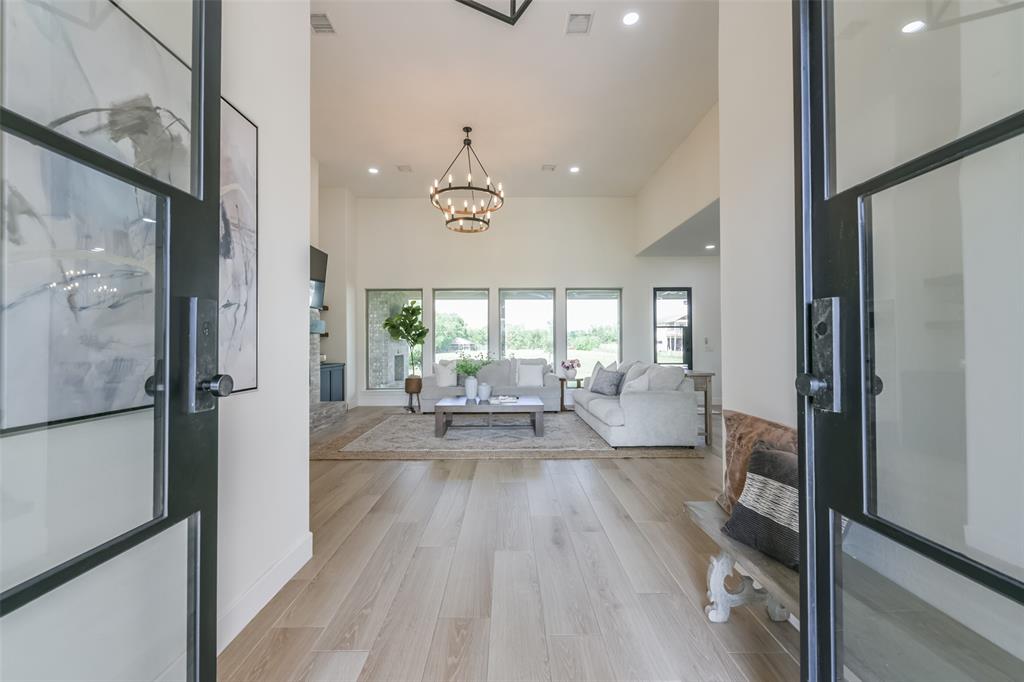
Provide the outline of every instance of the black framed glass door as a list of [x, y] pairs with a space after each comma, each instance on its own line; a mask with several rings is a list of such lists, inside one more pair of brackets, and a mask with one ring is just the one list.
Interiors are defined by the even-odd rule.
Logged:
[[[220, 1], [200, 0], [123, 6], [106, 0], [2, 0], [2, 61], [0, 296], [0, 679], [211, 680], [216, 678], [217, 394], [228, 384], [216, 382], [218, 269], [220, 79]], [[163, 36], [168, 26], [187, 27], [187, 35]]]
[[802, 456], [803, 676], [815, 680], [1019, 679], [1024, 676], [1024, 516], [1019, 505], [1024, 484], [1024, 367], [1019, 350], [1024, 342], [1024, 5], [1017, 3], [947, 2], [883, 3], [839, 0], [795, 3], [800, 286], [798, 293], [801, 348], [798, 354]]

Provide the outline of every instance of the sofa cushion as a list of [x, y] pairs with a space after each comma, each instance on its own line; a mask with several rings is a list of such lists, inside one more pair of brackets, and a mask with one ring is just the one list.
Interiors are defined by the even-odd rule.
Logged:
[[534, 364], [520, 364], [518, 368], [518, 375], [516, 385], [522, 387], [528, 386], [539, 387], [544, 385], [544, 374], [545, 366]]
[[446, 361], [442, 361], [434, 364], [434, 373], [437, 379], [437, 387], [450, 387], [457, 386], [458, 382], [458, 377], [455, 368], [456, 366], [454, 362]]
[[743, 492], [735, 504], [730, 519], [722, 529], [725, 534], [758, 550], [791, 568], [797, 568], [799, 564], [800, 544], [799, 540], [798, 459], [796, 454], [774, 450], [759, 450], [752, 453]]
[[480, 382], [485, 382], [489, 384], [493, 387], [502, 387], [516, 385], [511, 371], [512, 362], [508, 359], [494, 361], [483, 366], [478, 372], [477, 377]]
[[648, 374], [644, 373], [630, 381], [626, 381], [624, 377], [621, 393], [644, 391], [650, 391], [650, 380]]
[[617, 396], [621, 388], [624, 373], [599, 368], [595, 372], [590, 384], [589, 391], [608, 396]]
[[651, 366], [649, 363], [639, 362], [634, 362], [629, 368], [624, 378], [624, 383], [633, 381], [643, 375], [647, 373]]
[[573, 403], [578, 406], [588, 409], [588, 406], [591, 401], [605, 397], [585, 389], [580, 389], [572, 392]]
[[685, 372], [682, 367], [670, 366], [654, 365], [649, 368], [648, 373], [651, 391], [666, 391], [677, 390], [685, 378]]
[[615, 398], [599, 397], [589, 402], [587, 410], [597, 418], [609, 426], [623, 426], [625, 423], [623, 411], [619, 401]]

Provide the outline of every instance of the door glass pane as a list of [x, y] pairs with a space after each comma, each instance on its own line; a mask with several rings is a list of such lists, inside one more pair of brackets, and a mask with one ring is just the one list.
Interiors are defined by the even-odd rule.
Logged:
[[[192, 74], [187, 65], [123, 10], [108, 0], [3, 0], [3, 106], [187, 192], [192, 186]], [[150, 5], [140, 2], [131, 3], [151, 25], [158, 25], [180, 48], [191, 43], [191, 11], [184, 2], [165, 0]]]
[[1024, 108], [1024, 4], [997, 0], [954, 0], [949, 2], [837, 0], [834, 4], [834, 81], [836, 191], [840, 191], [1012, 114]]
[[0, 247], [0, 493], [0, 587], [4, 590], [160, 515], [163, 502], [163, 396], [156, 403], [145, 388], [163, 354], [165, 245], [163, 199], [9, 134], [2, 135], [3, 208]]
[[411, 349], [407, 342], [393, 339], [383, 326], [386, 320], [398, 314], [406, 304], [414, 303], [420, 306], [422, 320], [422, 290], [367, 290], [367, 389], [403, 389], [405, 377], [415, 370], [419, 372], [422, 362], [422, 345]]
[[189, 590], [190, 567], [188, 521], [184, 521], [12, 612], [0, 619], [0, 679], [7, 681], [147, 681], [176, 682], [190, 679], [187, 675], [191, 608]]
[[691, 308], [691, 290], [687, 288], [666, 289], [655, 289], [655, 362], [662, 364], [681, 364], [689, 368], [692, 363], [692, 335], [690, 314]]
[[1024, 575], [1024, 284], [1024, 136], [1020, 136], [872, 196], [866, 200], [871, 276], [867, 289], [869, 371], [881, 378], [882, 391], [873, 402], [872, 438], [874, 512], [893, 523], [978, 560], [1020, 580]]
[[621, 359], [620, 345], [621, 333], [621, 291], [617, 289], [568, 289], [566, 293], [567, 359], [579, 359], [581, 364], [577, 377], [590, 377], [597, 362], [607, 366]]
[[993, 680], [1024, 680], [1024, 607], [954, 572], [861, 525], [849, 521], [836, 558], [837, 650], [841, 679], [862, 682]]
[[435, 290], [434, 295], [434, 360], [453, 360], [464, 354], [474, 355], [487, 354], [489, 342], [488, 327], [489, 307], [488, 303], [489, 293], [487, 289], [477, 290]]
[[554, 289], [503, 289], [499, 291], [500, 315], [500, 354], [501, 358], [514, 357], [521, 359], [544, 358], [549, 364], [554, 362]]

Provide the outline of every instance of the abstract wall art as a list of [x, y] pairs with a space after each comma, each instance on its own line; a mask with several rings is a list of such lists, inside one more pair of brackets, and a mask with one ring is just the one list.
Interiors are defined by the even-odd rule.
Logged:
[[258, 128], [228, 101], [222, 100], [221, 108], [220, 223], [220, 311], [219, 328], [220, 372], [232, 375], [236, 391], [257, 389], [258, 301]]

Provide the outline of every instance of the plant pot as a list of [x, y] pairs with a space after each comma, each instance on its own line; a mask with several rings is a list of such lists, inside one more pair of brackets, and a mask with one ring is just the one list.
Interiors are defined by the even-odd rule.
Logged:
[[408, 376], [405, 380], [405, 392], [409, 394], [419, 394], [422, 390], [422, 377], [418, 376]]
[[571, 369], [564, 370], [565, 378], [573, 381], [576, 377], [577, 371], [576, 367]]
[[485, 382], [479, 384], [478, 391], [478, 396], [481, 401], [487, 401], [491, 398], [492, 392], [492, 386]]
[[478, 394], [478, 380], [476, 376], [467, 376], [465, 382], [466, 399], [476, 399]]

